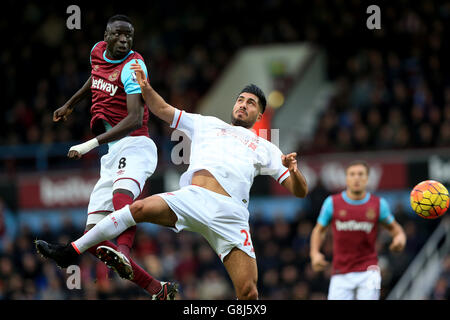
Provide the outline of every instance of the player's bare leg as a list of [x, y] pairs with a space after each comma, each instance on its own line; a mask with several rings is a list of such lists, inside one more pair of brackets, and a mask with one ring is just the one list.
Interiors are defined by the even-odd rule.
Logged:
[[223, 260], [224, 265], [233, 283], [238, 300], [254, 300], [258, 299], [258, 292], [256, 284], [257, 282], [257, 268], [256, 259], [249, 256], [241, 250], [235, 247], [230, 252]]
[[133, 217], [136, 223], [147, 222], [163, 226], [170, 227], [174, 227], [177, 220], [176, 214], [172, 211], [168, 205], [160, 196], [155, 195], [146, 198], [142, 200], [138, 200], [130, 205], [130, 210]]

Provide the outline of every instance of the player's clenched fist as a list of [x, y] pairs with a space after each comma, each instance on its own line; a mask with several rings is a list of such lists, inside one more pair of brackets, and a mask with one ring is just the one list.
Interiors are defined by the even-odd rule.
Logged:
[[136, 75], [136, 78], [141, 88], [143, 98], [144, 98], [145, 101], [151, 88], [147, 80], [146, 81], [146, 76], [141, 66], [139, 65], [137, 60], [135, 60], [135, 63], [132, 63], [130, 69], [134, 71]]
[[146, 82], [146, 77], [144, 72], [142, 68], [139, 64], [137, 60], [135, 60], [135, 63], [132, 63], [130, 68], [134, 71], [135, 71], [136, 77], [138, 82], [141, 87], [146, 87], [148, 84], [147, 80]]
[[73, 107], [67, 104], [66, 104], [54, 111], [53, 117], [53, 121], [56, 122], [60, 120], [61, 118], [65, 121], [66, 121], [68, 116], [72, 113], [73, 109]]
[[389, 249], [394, 252], [402, 252], [406, 244], [406, 236], [402, 233], [400, 233], [393, 237], [392, 242], [390, 245]]
[[98, 142], [97, 138], [94, 138], [81, 144], [76, 145], [71, 147], [68, 152], [67, 156], [72, 159], [79, 159], [85, 154], [91, 150], [99, 146], [99, 142]]
[[297, 161], [296, 159], [297, 153], [294, 152], [287, 155], [283, 155], [281, 156], [282, 160], [282, 164], [289, 169], [290, 172], [296, 172], [297, 170]]
[[311, 255], [311, 259], [312, 269], [317, 272], [322, 271], [328, 266], [329, 262], [325, 260], [325, 258], [323, 254], [319, 252], [315, 253], [316, 254]]
[[70, 150], [67, 155], [69, 158], [74, 159], [79, 159], [81, 158], [81, 154], [78, 151], [74, 150]]

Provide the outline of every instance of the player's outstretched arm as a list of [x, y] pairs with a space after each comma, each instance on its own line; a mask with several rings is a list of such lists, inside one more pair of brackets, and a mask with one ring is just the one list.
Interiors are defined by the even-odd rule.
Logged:
[[294, 196], [301, 198], [305, 198], [308, 192], [308, 188], [306, 180], [303, 175], [300, 171], [297, 166], [297, 162], [296, 158], [297, 154], [295, 152], [287, 155], [281, 155], [282, 160], [282, 164], [287, 167], [291, 175], [283, 181], [281, 185], [288, 189]]
[[56, 122], [62, 119], [66, 121], [68, 116], [72, 113], [74, 106], [80, 101], [87, 96], [90, 91], [91, 85], [92, 84], [91, 75], [89, 78], [82, 87], [61, 107], [54, 111], [53, 117], [53, 121]]
[[175, 108], [169, 104], [151, 87], [150, 83], [146, 79], [145, 73], [140, 65], [136, 62], [137, 63], [131, 64], [131, 69], [135, 71], [138, 82], [141, 88], [142, 95], [151, 112], [158, 117], [170, 125], [172, 123], [175, 113]]
[[322, 271], [328, 266], [329, 262], [325, 260], [324, 255], [320, 251], [323, 242], [324, 242], [328, 227], [323, 227], [320, 223], [316, 223], [316, 224], [312, 231], [310, 239], [310, 257], [313, 270], [317, 272]]
[[390, 246], [389, 249], [394, 252], [402, 252], [406, 244], [406, 235], [401, 225], [394, 220], [392, 223], [388, 224], [382, 223], [382, 226], [387, 229], [390, 234], [392, 238], [392, 241]]

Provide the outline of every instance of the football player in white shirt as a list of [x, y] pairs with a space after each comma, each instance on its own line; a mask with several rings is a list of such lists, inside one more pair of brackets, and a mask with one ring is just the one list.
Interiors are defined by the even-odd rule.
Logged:
[[[184, 131], [191, 139], [190, 167], [180, 178], [180, 190], [155, 195], [136, 201], [132, 204], [112, 213], [79, 239], [65, 246], [44, 243], [49, 257], [57, 261], [59, 265], [74, 262], [77, 256], [95, 244], [115, 237], [128, 228], [142, 222], [148, 222], [168, 227], [179, 233], [183, 229], [201, 234], [209, 243], [221, 259], [233, 283], [238, 299], [258, 299], [256, 258], [250, 235], [248, 206], [249, 192], [255, 176], [261, 174], [270, 175], [297, 197], [305, 197], [308, 191], [306, 180], [297, 167], [296, 152], [285, 155], [272, 143], [257, 136], [251, 129], [255, 123], [261, 119], [266, 103], [264, 93], [255, 85], [246, 86], [238, 96], [232, 111], [231, 125], [217, 118], [184, 112], [166, 103], [150, 85], [141, 67], [137, 64], [133, 64], [143, 97], [151, 112], [175, 128]], [[97, 252], [100, 258], [117, 269], [129, 267], [125, 256], [111, 248], [103, 246], [98, 248]], [[173, 286], [169, 290], [177, 290]]]

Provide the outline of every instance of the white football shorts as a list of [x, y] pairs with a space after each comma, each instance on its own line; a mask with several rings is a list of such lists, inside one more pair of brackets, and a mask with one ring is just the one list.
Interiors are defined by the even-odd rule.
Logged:
[[247, 208], [235, 202], [232, 198], [206, 189], [195, 185], [188, 185], [176, 191], [163, 193], [156, 195], [162, 197], [178, 218], [174, 228], [170, 228], [176, 232], [180, 232], [183, 229], [201, 234], [208, 242], [218, 255], [222, 261], [229, 252], [235, 247], [243, 251], [251, 257], [256, 258], [251, 239], [249, 224], [249, 213]]
[[380, 300], [381, 275], [378, 266], [370, 266], [368, 271], [358, 272], [352, 272], [344, 274], [337, 274], [331, 276], [328, 295], [328, 300]]
[[112, 200], [114, 190], [119, 189], [126, 189], [133, 193], [134, 199], [139, 196], [146, 181], [155, 171], [157, 163], [157, 149], [155, 143], [149, 138], [145, 136], [127, 136], [114, 143], [110, 148], [108, 153], [101, 157], [101, 163], [100, 178], [97, 182], [91, 194], [88, 207], [88, 216], [86, 224], [96, 224], [107, 215], [114, 211]]

